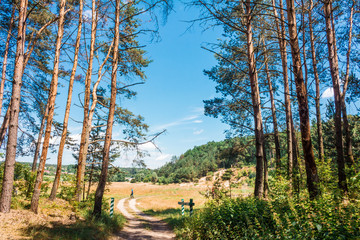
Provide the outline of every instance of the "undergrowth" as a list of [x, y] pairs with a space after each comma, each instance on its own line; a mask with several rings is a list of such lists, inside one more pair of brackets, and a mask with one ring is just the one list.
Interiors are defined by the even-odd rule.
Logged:
[[267, 200], [262, 200], [252, 197], [231, 199], [224, 195], [222, 197], [209, 200], [204, 208], [195, 213], [192, 217], [187, 217], [181, 226], [174, 228], [179, 239], [303, 239], [360, 239], [360, 206], [359, 195], [360, 177], [359, 173], [349, 176], [349, 195], [343, 196], [337, 188], [336, 169], [332, 168], [330, 163], [319, 164], [318, 172], [321, 177], [321, 196], [314, 200], [310, 200], [306, 188], [305, 179], [302, 180], [300, 193], [291, 193], [290, 184], [286, 178], [274, 176], [270, 173], [269, 179], [271, 192]]
[[319, 199], [311, 202], [305, 199], [278, 199], [270, 201], [260, 200], [253, 198], [226, 199], [220, 202], [210, 201], [205, 208], [197, 213], [192, 217], [185, 218], [184, 227], [176, 229], [178, 237], [182, 239], [360, 239], [360, 208], [359, 204], [355, 202], [349, 203], [339, 203], [330, 199]]

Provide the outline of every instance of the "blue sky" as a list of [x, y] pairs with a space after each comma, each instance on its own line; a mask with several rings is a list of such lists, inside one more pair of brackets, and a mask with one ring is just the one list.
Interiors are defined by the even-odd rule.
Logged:
[[[146, 84], [135, 87], [138, 94], [135, 100], [126, 103], [130, 110], [145, 117], [145, 122], [150, 125], [150, 133], [156, 133], [166, 128], [166, 133], [162, 135], [155, 141], [161, 152], [157, 151], [151, 144], [147, 144], [143, 147], [152, 155], [146, 159], [147, 165], [152, 168], [161, 166], [174, 155], [178, 156], [187, 150], [210, 141], [224, 140], [224, 130], [228, 127], [218, 119], [214, 119], [203, 115], [203, 100], [212, 98], [216, 95], [215, 90], [215, 85], [203, 74], [203, 70], [211, 68], [216, 62], [212, 54], [202, 49], [201, 45], [206, 42], [215, 42], [220, 33], [211, 30], [204, 32], [196, 26], [189, 30], [190, 23], [185, 22], [198, 17], [198, 13], [193, 9], [184, 10], [184, 6], [176, 4], [175, 11], [170, 14], [166, 24], [159, 29], [161, 38], [161, 42], [148, 44], [146, 48], [149, 58], [153, 60], [146, 72], [148, 78]], [[122, 159], [116, 162], [121, 166], [127, 166], [131, 161], [131, 157], [127, 159]]]

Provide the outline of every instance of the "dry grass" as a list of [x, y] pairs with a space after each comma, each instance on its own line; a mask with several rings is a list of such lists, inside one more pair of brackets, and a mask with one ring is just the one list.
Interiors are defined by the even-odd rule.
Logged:
[[191, 197], [197, 205], [194, 206], [198, 208], [203, 206], [206, 200], [204, 196], [200, 194], [200, 191], [205, 191], [207, 187], [202, 185], [184, 184], [156, 185], [149, 183], [134, 183], [122, 182], [120, 183], [112, 183], [109, 187], [109, 192], [106, 193], [106, 197], [114, 197], [118, 200], [125, 197], [129, 196], [132, 188], [134, 191], [134, 197], [139, 198], [137, 202], [139, 203], [138, 207], [143, 210], [147, 210], [151, 209], [157, 211], [173, 208], [179, 208], [178, 202], [182, 199], [188, 202]]
[[[134, 195], [138, 200], [138, 207], [143, 210], [149, 210], [160, 211], [175, 208], [179, 208], [178, 202], [182, 199], [187, 203], [191, 198], [194, 200], [195, 204], [194, 208], [202, 208], [207, 200], [202, 193], [211, 189], [211, 185], [201, 184], [180, 184], [158, 185], [150, 183], [139, 183], [118, 182], [112, 183], [108, 186], [109, 190], [104, 197], [114, 197], [116, 201], [129, 196], [132, 188], [134, 191]], [[253, 191], [253, 189], [247, 185], [243, 185], [238, 188], [233, 188], [232, 191], [233, 196], [247, 195]]]
[[[73, 213], [72, 208], [65, 200], [57, 199], [53, 202], [46, 199], [41, 199], [39, 204], [40, 206], [38, 215], [28, 210], [21, 209], [17, 210], [11, 210], [10, 213], [0, 213], [0, 233], [1, 239], [32, 239], [32, 237], [28, 237], [29, 232], [28, 231], [30, 226], [38, 226], [41, 228], [52, 227], [54, 224], [69, 225], [75, 222], [68, 217]], [[15, 201], [22, 201], [22, 205], [30, 205], [30, 200], [12, 199]]]

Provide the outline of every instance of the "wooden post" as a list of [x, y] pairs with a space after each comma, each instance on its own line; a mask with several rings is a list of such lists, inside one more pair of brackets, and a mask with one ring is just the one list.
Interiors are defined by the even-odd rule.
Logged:
[[190, 199], [190, 202], [184, 202], [184, 199], [181, 199], [181, 202], [178, 202], [179, 205], [181, 205], [181, 212], [183, 217], [184, 215], [184, 207], [185, 205], [189, 205], [190, 207], [190, 216], [192, 215], [193, 211], [193, 207], [195, 204], [193, 201], [193, 199]]
[[111, 198], [110, 211], [110, 217], [114, 216], [113, 215], [114, 205], [114, 198]]
[[193, 212], [193, 207], [195, 204], [194, 202], [193, 204], [193, 199], [190, 199], [189, 205], [190, 207], [190, 216], [192, 216]]
[[185, 202], [184, 204], [184, 199], [182, 199], [180, 200], [182, 201], [177, 203], [181, 205], [181, 213], [183, 217], [184, 215], [184, 208]]

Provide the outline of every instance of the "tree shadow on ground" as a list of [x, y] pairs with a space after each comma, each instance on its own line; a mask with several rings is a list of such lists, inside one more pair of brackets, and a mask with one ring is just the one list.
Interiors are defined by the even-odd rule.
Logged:
[[86, 240], [91, 239], [108, 239], [109, 237], [106, 233], [102, 232], [102, 229], [97, 226], [88, 223], [84, 221], [80, 221], [73, 224], [64, 224], [56, 222], [52, 222], [46, 226], [42, 225], [31, 225], [24, 229], [24, 234], [33, 237], [33, 239], [59, 239], [68, 240], [77, 239], [82, 240], [82, 239]]
[[24, 234], [35, 239], [48, 239], [71, 240], [80, 240], [103, 239], [105, 240], [110, 238], [115, 233], [119, 231], [123, 226], [126, 220], [120, 215], [114, 214], [113, 218], [107, 216], [103, 216], [97, 220], [93, 219], [79, 220], [73, 223], [65, 223], [54, 221], [50, 222], [45, 225], [40, 224], [30, 225], [23, 230]]
[[184, 219], [189, 216], [190, 212], [189, 209], [185, 208], [184, 216], [181, 215], [181, 209], [179, 208], [169, 208], [167, 209], [155, 211], [151, 209], [149, 210], [144, 210], [143, 212], [146, 214], [156, 217], [161, 217], [164, 221], [168, 223], [171, 228], [173, 229], [176, 227], [180, 227], [184, 225]]

